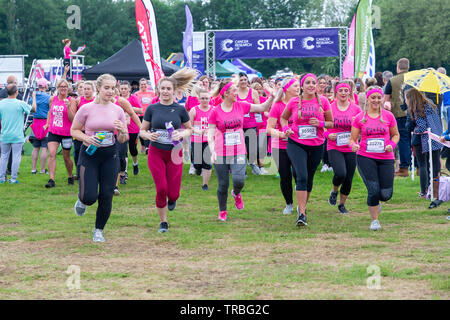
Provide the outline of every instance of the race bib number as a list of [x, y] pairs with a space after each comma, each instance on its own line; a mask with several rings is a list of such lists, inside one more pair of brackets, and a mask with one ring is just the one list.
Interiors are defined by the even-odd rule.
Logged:
[[258, 113], [255, 113], [255, 116], [256, 122], [261, 123], [263, 122], [262, 114]]
[[160, 129], [159, 129], [155, 131], [160, 134], [159, 135], [156, 141], [157, 143], [164, 144], [172, 144], [172, 140], [169, 134], [168, 130]]
[[313, 126], [298, 126], [298, 131], [299, 139], [313, 139], [317, 138], [317, 127]]
[[145, 105], [150, 104], [152, 99], [148, 97], [143, 97], [141, 100], [142, 104]]
[[341, 132], [336, 134], [336, 145], [339, 146], [343, 146], [348, 145], [350, 139], [351, 133], [352, 132]]
[[72, 147], [73, 141], [71, 137], [69, 138], [64, 138], [61, 140], [62, 148], [65, 149], [70, 149]]
[[[112, 132], [105, 132], [105, 137], [100, 144], [101, 147], [105, 147], [112, 146], [114, 143], [114, 136]], [[94, 133], [97, 134], [97, 132]]]
[[231, 146], [240, 145], [241, 143], [241, 137], [240, 132], [229, 132], [225, 133], [225, 146]]
[[376, 138], [372, 138], [374, 139], [367, 139], [367, 145], [366, 152], [371, 153], [384, 153], [385, 151], [385, 143], [384, 139]]

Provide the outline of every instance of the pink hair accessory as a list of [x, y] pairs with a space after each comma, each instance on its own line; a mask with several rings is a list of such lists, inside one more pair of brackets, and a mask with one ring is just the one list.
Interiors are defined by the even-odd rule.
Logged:
[[302, 78], [300, 82], [300, 85], [303, 86], [303, 84], [306, 79], [306, 78], [311, 77], [313, 77], [317, 83], [317, 78], [314, 74], [310, 73], [309, 73], [304, 76]]
[[342, 87], [348, 88], [349, 91], [351, 91], [351, 88], [349, 84], [345, 83], [341, 83], [337, 85], [335, 89], [336, 91], [336, 92]]
[[295, 77], [291, 79], [283, 88], [283, 92], [286, 92], [289, 87], [297, 81], [297, 80]]
[[224, 94], [233, 84], [234, 83], [230, 82], [226, 84], [221, 90], [219, 94], [222, 96], [224, 95]]
[[375, 93], [380, 93], [382, 97], [383, 95], [383, 91], [381, 89], [375, 88], [370, 90], [369, 90], [366, 95], [366, 98], [369, 98], [369, 96]]

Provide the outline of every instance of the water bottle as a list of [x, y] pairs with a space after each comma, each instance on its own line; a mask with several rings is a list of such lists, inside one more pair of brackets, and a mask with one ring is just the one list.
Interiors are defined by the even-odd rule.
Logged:
[[[172, 121], [168, 122], [166, 122], [165, 125], [166, 129], [168, 132], [170, 139], [172, 139], [172, 135], [175, 130], [172, 124]], [[175, 146], [176, 146], [180, 143], [182, 143], [179, 141], [172, 141], [172, 145]]]
[[[94, 154], [98, 147], [94, 145], [90, 145], [86, 150], [86, 152], [87, 154], [92, 156]], [[100, 141], [98, 142], [100, 143], [104, 140], [105, 136], [105, 132], [97, 132], [95, 136], [96, 139]]]

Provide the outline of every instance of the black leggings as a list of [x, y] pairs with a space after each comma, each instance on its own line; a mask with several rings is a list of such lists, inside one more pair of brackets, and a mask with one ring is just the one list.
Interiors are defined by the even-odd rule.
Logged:
[[395, 160], [384, 160], [374, 159], [358, 155], [357, 156], [357, 162], [358, 170], [366, 186], [368, 193], [367, 202], [368, 206], [377, 206], [380, 201], [388, 201], [393, 196], [393, 190], [395, 167]]
[[82, 142], [74, 139], [73, 146], [74, 146], [73, 151], [73, 155], [74, 161], [76, 168], [76, 174], [78, 178], [79, 176], [79, 158], [81, 146], [84, 144]]
[[331, 161], [329, 158], [329, 155], [327, 151], [327, 141], [329, 140], [325, 139], [325, 143], [323, 144], [324, 148], [323, 160], [323, 164], [327, 165], [328, 167], [332, 166]]
[[291, 161], [287, 153], [286, 149], [272, 148], [272, 156], [277, 166], [280, 177], [280, 185], [283, 196], [285, 200], [286, 204], [293, 204], [293, 196], [292, 179], [293, 176], [296, 181], [296, 175], [295, 170]]
[[[418, 163], [420, 179], [421, 192], [425, 195], [430, 184], [430, 180], [429, 178], [430, 174], [429, 157], [429, 152], [425, 153], [422, 153], [422, 145], [420, 144], [415, 146], [415, 152]], [[432, 150], [433, 164], [433, 178], [437, 178], [441, 170], [440, 150]]]
[[[139, 137], [141, 144], [141, 146], [144, 146], [145, 148], [149, 148], [150, 140], [144, 140], [143, 138]], [[142, 124], [143, 118], [143, 116], [139, 116], [139, 118]]]
[[201, 172], [202, 169], [209, 170], [213, 169], [212, 168], [211, 161], [211, 155], [209, 147], [208, 142], [201, 142], [203, 143], [197, 142], [192, 142], [191, 145], [191, 162], [196, 170], [200, 172]]
[[120, 171], [118, 172], [124, 172], [126, 169], [126, 163], [128, 148], [128, 141], [124, 142], [125, 143], [120, 143], [116, 136], [117, 154], [119, 158], [119, 167]]
[[139, 133], [129, 133], [129, 139], [128, 143], [129, 149], [131, 156], [135, 157], [138, 155], [137, 142]]
[[95, 228], [103, 230], [109, 218], [112, 208], [112, 204], [113, 194], [118, 172], [119, 164], [117, 153], [117, 145], [106, 147], [98, 148], [92, 156], [86, 154], [86, 146], [82, 145], [80, 152], [80, 168], [79, 191], [79, 198], [82, 203], [89, 206], [94, 204], [98, 199], [98, 206], [96, 216]]
[[295, 169], [297, 175], [296, 180], [296, 191], [305, 191], [310, 192], [312, 191], [314, 175], [317, 168], [322, 158], [323, 150], [323, 145], [315, 146], [309, 146], [301, 144], [296, 142], [291, 139], [288, 139], [287, 148], [287, 153]]
[[333, 185], [337, 187], [341, 185], [340, 192], [343, 195], [348, 196], [351, 190], [353, 177], [356, 167], [356, 153], [352, 152], [341, 152], [337, 150], [332, 149], [328, 151], [328, 156], [329, 160], [334, 172]]
[[257, 159], [259, 159], [259, 151], [258, 144], [257, 131], [256, 127], [254, 128], [245, 128], [243, 129], [248, 161], [251, 164], [256, 163]]

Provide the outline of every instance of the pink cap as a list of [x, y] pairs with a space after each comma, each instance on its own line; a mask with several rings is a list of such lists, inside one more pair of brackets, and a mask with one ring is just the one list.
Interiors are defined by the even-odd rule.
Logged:
[[40, 87], [46, 87], [48, 85], [48, 81], [44, 78], [41, 78], [37, 80], [37, 85]]

